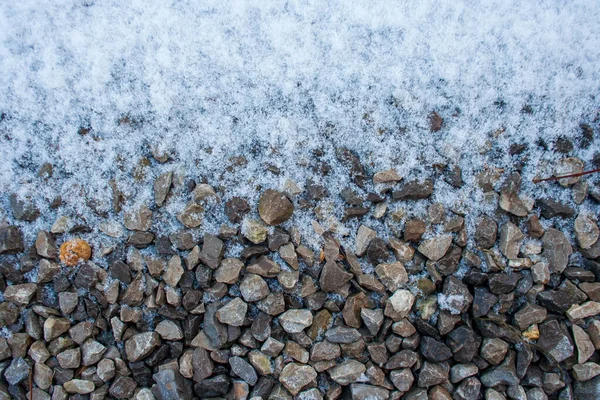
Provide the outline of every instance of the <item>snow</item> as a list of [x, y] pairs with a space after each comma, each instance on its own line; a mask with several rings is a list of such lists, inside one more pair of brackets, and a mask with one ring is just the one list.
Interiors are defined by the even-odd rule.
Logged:
[[[114, 242], [100, 234], [99, 225], [106, 217], [122, 223], [122, 215], [112, 211], [109, 181], [113, 178], [126, 197], [125, 210], [143, 203], [154, 207], [152, 182], [161, 172], [174, 171], [174, 187], [165, 207], [155, 212], [155, 226], [168, 233], [184, 228], [175, 217], [191, 198], [185, 182], [207, 182], [216, 188], [222, 202], [208, 204], [203, 230], [215, 234], [223, 223], [222, 204], [233, 196], [245, 197], [254, 208], [260, 192], [266, 188], [283, 189], [289, 179], [304, 187], [308, 177], [326, 186], [335, 205], [341, 206], [340, 189], [352, 184], [347, 169], [336, 160], [335, 149], [343, 145], [357, 153], [369, 174], [394, 167], [406, 181], [435, 176], [434, 163], [459, 164], [466, 184], [459, 190], [436, 178], [432, 200], [442, 202], [447, 210], [467, 209], [467, 226], [472, 233], [474, 215], [492, 210], [476, 187], [475, 174], [486, 167], [511, 169], [526, 156], [523, 192], [534, 199], [549, 193], [571, 203], [570, 191], [555, 184], [531, 185], [533, 177], [550, 175], [560, 156], [551, 150], [556, 137], [564, 136], [575, 141], [574, 155], [589, 163], [599, 146], [578, 147], [581, 122], [598, 129], [600, 70], [600, 8], [596, 2], [583, 0], [560, 3], [545, 1], [434, 2], [300, 1], [242, 2], [81, 1], [0, 2], [0, 204], [0, 219], [15, 223], [9, 210], [8, 195], [31, 196], [43, 215], [24, 230], [29, 244], [38, 229], [48, 229], [62, 214], [85, 220], [94, 230], [87, 236], [94, 244]], [[315, 249], [319, 244], [310, 223], [315, 217], [311, 210], [297, 210], [288, 226], [297, 225], [306, 244]], [[403, 208], [408, 216], [425, 214], [426, 206], [409, 202], [389, 205], [390, 210]], [[428, 130], [428, 115], [434, 110], [444, 118], [443, 130], [433, 133]], [[371, 219], [366, 223], [384, 237], [389, 234], [389, 223]], [[509, 156], [508, 149], [515, 142], [529, 146], [525, 156]], [[36, 176], [45, 163], [53, 164], [53, 176], [47, 179]], [[327, 176], [316, 175], [312, 167], [321, 162], [332, 168]], [[170, 162], [159, 164], [151, 152], [171, 154]], [[352, 238], [359, 221], [344, 222]], [[48, 204], [59, 195], [64, 203], [54, 210]], [[281, 169], [279, 176], [265, 170], [268, 165]], [[244, 155], [246, 164], [234, 166], [234, 159]], [[84, 136], [77, 132], [83, 127], [92, 129]], [[548, 144], [549, 151], [537, 143], [540, 138]], [[337, 206], [336, 217], [341, 220], [342, 210]], [[584, 204], [592, 213], [598, 207]]]

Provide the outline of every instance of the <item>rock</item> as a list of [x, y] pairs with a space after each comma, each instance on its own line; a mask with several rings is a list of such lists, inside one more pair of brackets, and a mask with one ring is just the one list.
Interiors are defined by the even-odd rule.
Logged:
[[474, 237], [477, 244], [480, 247], [487, 249], [491, 248], [495, 244], [497, 237], [498, 230], [497, 223], [493, 219], [487, 216], [483, 216], [477, 226]]
[[528, 303], [526, 303], [514, 316], [514, 321], [522, 331], [533, 324], [537, 324], [541, 323], [546, 319], [547, 313], [546, 309], [542, 307]]
[[97, 364], [102, 358], [107, 349], [100, 343], [92, 339], [87, 339], [81, 347], [82, 366], [89, 366]]
[[83, 395], [91, 393], [95, 390], [95, 386], [93, 382], [85, 380], [77, 379], [73, 379], [64, 383], [63, 386], [67, 393], [71, 393]]
[[336, 365], [334, 368], [327, 370], [332, 380], [341, 385], [346, 386], [354, 382], [366, 371], [366, 367], [361, 363], [355, 360], [350, 359]]
[[181, 328], [176, 322], [169, 320], [164, 320], [160, 322], [155, 328], [155, 332], [159, 334], [162, 339], [172, 341], [182, 340], [184, 336]]
[[65, 242], [60, 246], [59, 255], [60, 260], [67, 266], [75, 266], [80, 262], [89, 260], [91, 257], [91, 248], [89, 244], [85, 241], [81, 239], [74, 239]]
[[581, 248], [585, 249], [589, 249], [597, 241], [600, 236], [600, 230], [594, 220], [593, 220], [588, 216], [584, 214], [580, 214], [575, 220], [574, 227], [578, 243]]
[[137, 385], [136, 381], [130, 377], [126, 376], [118, 376], [113, 382], [109, 389], [109, 394], [113, 397], [117, 399], [128, 399], [132, 398]]
[[243, 298], [246, 302], [253, 302], [261, 300], [268, 296], [269, 290], [268, 286], [264, 279], [259, 276], [255, 274], [247, 274], [240, 285], [240, 291]]
[[58, 249], [52, 236], [49, 232], [39, 231], [36, 238], [35, 245], [37, 253], [40, 257], [55, 259], [58, 253]]
[[196, 185], [192, 193], [193, 202], [200, 203], [208, 199], [213, 197], [217, 197], [216, 193], [214, 189], [210, 184], [201, 183]]
[[586, 318], [600, 314], [600, 303], [592, 301], [588, 301], [580, 305], [574, 304], [565, 312], [567, 316], [571, 321], [575, 321], [581, 319]]
[[333, 261], [328, 260], [323, 268], [322, 268], [319, 279], [319, 283], [321, 288], [324, 292], [333, 292], [337, 290], [352, 279], [353, 275], [347, 272], [337, 263]]
[[448, 376], [449, 372], [443, 365], [429, 362], [430, 361], [425, 361], [421, 370], [419, 374], [418, 382], [418, 386], [423, 388], [427, 388], [436, 385], [442, 384], [448, 381]]
[[531, 272], [534, 283], [539, 284], [545, 284], [549, 282], [550, 278], [550, 272], [548, 264], [545, 262], [538, 262], [531, 267]]
[[296, 252], [293, 243], [288, 243], [279, 247], [279, 253], [282, 259], [291, 267], [296, 270], [299, 268], [298, 260]]
[[418, 250], [421, 253], [426, 256], [429, 260], [436, 261], [440, 260], [446, 253], [450, 247], [452, 243], [452, 235], [447, 234], [445, 235], [441, 235], [424, 241], [419, 245]]
[[184, 268], [183, 270], [181, 258], [177, 255], [172, 256], [167, 265], [167, 269], [162, 276], [163, 281], [168, 285], [173, 288], [177, 287], [180, 280], [184, 273]]
[[284, 330], [289, 333], [297, 333], [302, 332], [306, 328], [313, 324], [313, 317], [312, 313], [308, 310], [304, 309], [292, 309], [285, 312], [279, 317], [279, 321]]
[[97, 371], [98, 376], [102, 381], [107, 382], [112, 379], [115, 375], [115, 364], [113, 360], [105, 358], [98, 363], [97, 367]]
[[68, 331], [71, 326], [70, 321], [66, 318], [58, 318], [53, 316], [49, 316], [46, 320], [43, 327], [44, 333], [44, 339], [48, 342], [56, 338], [64, 333]]
[[216, 236], [209, 234], [205, 234], [203, 239], [203, 243], [202, 250], [199, 255], [200, 260], [205, 264], [212, 269], [217, 269], [222, 259], [224, 253], [225, 247], [224, 243]]
[[155, 179], [154, 184], [154, 196], [156, 205], [159, 207], [163, 206], [169, 193], [172, 183], [173, 173], [169, 171], [160, 175]]
[[404, 240], [407, 242], [412, 242], [416, 243], [420, 241], [422, 236], [426, 229], [426, 226], [424, 221], [417, 219], [412, 219], [405, 222], [404, 233]]
[[529, 199], [520, 197], [517, 192], [508, 194], [502, 190], [498, 203], [499, 207], [503, 210], [509, 213], [519, 217], [526, 217], [533, 207], [533, 202]]
[[425, 199], [431, 196], [433, 189], [433, 180], [427, 179], [422, 182], [415, 180], [408, 182], [399, 190], [392, 193], [393, 200], [414, 200]]
[[259, 244], [264, 242], [267, 238], [268, 231], [266, 226], [260, 222], [252, 219], [245, 219], [242, 225], [242, 234], [251, 242], [255, 244]]
[[600, 365], [593, 362], [586, 362], [586, 363], [574, 365], [573, 368], [573, 375], [576, 380], [582, 382], [587, 381], [599, 375], [600, 375]]
[[373, 336], [377, 335], [377, 334], [383, 323], [384, 317], [383, 310], [379, 309], [374, 309], [362, 308], [360, 313], [362, 320], [369, 331]]
[[154, 374], [152, 377], [156, 384], [156, 389], [158, 396], [155, 396], [160, 400], [165, 400], [188, 399], [193, 397], [192, 394], [191, 386], [178, 371], [171, 369], [164, 369]]
[[536, 206], [540, 208], [540, 213], [544, 218], [549, 219], [554, 217], [569, 218], [573, 217], [575, 212], [574, 209], [567, 205], [554, 200], [549, 198], [536, 200]]
[[403, 264], [399, 262], [388, 264], [379, 264], [375, 270], [377, 275], [382, 283], [392, 292], [396, 291], [404, 284], [408, 281], [408, 276]]
[[0, 227], [0, 254], [9, 253], [16, 253], [24, 251], [24, 249], [22, 233], [19, 227], [13, 226]]
[[352, 400], [387, 400], [389, 397], [389, 390], [382, 387], [365, 384], [358, 383], [354, 383], [350, 385]]
[[443, 118], [436, 112], [434, 111], [430, 113], [429, 118], [430, 131], [432, 132], [436, 132], [440, 131], [443, 125], [444, 121]]
[[267, 225], [278, 225], [288, 220], [292, 215], [294, 211], [294, 206], [293, 204], [284, 193], [269, 189], [263, 192], [259, 200], [258, 211], [261, 218]]
[[414, 381], [414, 377], [410, 369], [404, 368], [405, 369], [395, 370], [390, 373], [390, 379], [396, 388], [402, 392], [407, 392], [411, 388]]
[[239, 275], [244, 266], [244, 263], [238, 259], [232, 258], [228, 258], [223, 260], [220, 264], [219, 268], [215, 271], [214, 276], [216, 281], [228, 284], [232, 284], [236, 283], [239, 279]]
[[203, 219], [204, 209], [201, 205], [195, 202], [189, 201], [183, 211], [177, 215], [177, 219], [185, 226], [188, 228], [195, 228], [199, 227], [202, 223]]
[[369, 228], [364, 225], [361, 225], [358, 230], [355, 242], [356, 255], [360, 257], [364, 255], [367, 251], [370, 243], [377, 235], [375, 231]]
[[239, 298], [235, 298], [228, 303], [217, 311], [216, 316], [220, 322], [232, 326], [242, 326], [248, 309], [248, 305], [244, 301], [238, 297]]
[[128, 239], [127, 244], [136, 247], [134, 248], [142, 249], [147, 247], [151, 244], [154, 239], [154, 234], [149, 232], [135, 232], [134, 234], [130, 235]]
[[428, 336], [423, 336], [420, 345], [421, 354], [427, 359], [433, 362], [441, 362], [449, 359], [452, 357], [452, 353], [448, 346], [442, 342], [434, 339]]
[[234, 197], [225, 203], [225, 213], [229, 219], [233, 223], [237, 223], [241, 222], [245, 214], [246, 214], [250, 211], [250, 207], [247, 201], [239, 197]]
[[480, 352], [482, 358], [488, 362], [493, 365], [497, 365], [501, 363], [504, 359], [509, 347], [508, 343], [507, 343], [501, 339], [495, 338], [485, 338], [483, 341]]
[[136, 334], [125, 342], [125, 348], [127, 359], [131, 362], [136, 362], [141, 360], [148, 356], [156, 348], [160, 345], [160, 337], [158, 333], [154, 332], [146, 332], [142, 333]]
[[410, 312], [415, 301], [415, 297], [410, 291], [402, 289], [398, 289], [388, 300], [388, 304], [393, 310], [393, 311], [399, 315], [399, 318], [405, 318]]
[[207, 378], [211, 376], [213, 372], [213, 363], [208, 353], [205, 349], [201, 348], [195, 348], [192, 358], [193, 374], [193, 381], [197, 383], [203, 381]]
[[328, 341], [332, 343], [352, 343], [360, 339], [362, 335], [360, 333], [357, 329], [343, 326], [337, 326], [326, 330], [325, 336]]
[[139, 208], [124, 213], [124, 224], [127, 229], [137, 231], [148, 231], [152, 225], [152, 212], [147, 206], [143, 205]]
[[279, 380], [292, 395], [297, 395], [301, 390], [303, 388], [312, 382], [317, 378], [317, 373], [311, 366], [294, 363], [290, 363], [284, 367], [279, 376]]
[[454, 274], [458, 269], [460, 261], [462, 257], [463, 250], [459, 246], [452, 245], [449, 251], [438, 261], [437, 266], [438, 271], [444, 276], [448, 276]]
[[54, 373], [51, 368], [44, 364], [40, 363], [36, 363], [34, 367], [33, 380], [38, 387], [43, 390], [49, 389], [52, 384], [53, 377]]
[[473, 297], [470, 293], [468, 287], [454, 276], [451, 276], [446, 278], [443, 289], [443, 294], [438, 295], [438, 303], [442, 310], [446, 310], [453, 314], [458, 314], [466, 312], [473, 301]]
[[30, 368], [29, 366], [22, 357], [16, 357], [11, 360], [9, 367], [4, 370], [4, 376], [7, 382], [11, 385], [16, 385], [25, 380], [29, 375]]
[[583, 203], [586, 198], [588, 197], [589, 191], [589, 183], [584, 181], [581, 181], [572, 186], [572, 197], [574, 202], [579, 205]]
[[250, 385], [254, 386], [258, 379], [256, 372], [252, 366], [248, 362], [243, 359], [239, 357], [233, 357], [228, 360], [232, 370], [233, 374], [234, 373]]
[[[583, 171], [584, 163], [583, 161], [577, 158], [573, 157], [569, 157], [560, 159], [556, 167], [554, 174], [555, 176], [559, 176], [575, 174], [579, 173]], [[576, 176], [578, 177], [574, 177], [559, 179], [558, 182], [562, 187], [568, 187], [578, 182], [581, 178], [581, 176]]]
[[39, 217], [40, 213], [39, 209], [36, 206], [30, 199], [22, 199], [18, 198], [16, 194], [11, 194], [9, 197], [9, 201], [12, 212], [15, 219], [20, 220], [31, 222], [36, 220]]
[[577, 358], [579, 365], [584, 363], [595, 353], [595, 348], [588, 334], [580, 327], [574, 324], [572, 327], [573, 338], [578, 352], [578, 358]]
[[455, 364], [450, 371], [450, 381], [453, 383], [457, 383], [463, 380], [468, 377], [475, 375], [479, 372], [479, 368], [474, 364]]
[[570, 256], [573, 252], [572, 247], [564, 234], [560, 231], [550, 228], [545, 233], [542, 238], [543, 246], [543, 255], [548, 260], [549, 268], [552, 273], [562, 273], [566, 267]]
[[600, 376], [597, 376], [587, 381], [583, 382], [576, 381], [573, 386], [573, 393], [575, 399], [595, 399], [600, 398]]
[[543, 350], [554, 359], [549, 361], [562, 362], [573, 354], [574, 348], [570, 337], [560, 325], [558, 321], [553, 320], [544, 323], [540, 325], [540, 337], [537, 343]]
[[510, 260], [515, 260], [518, 256], [522, 241], [525, 237], [521, 231], [518, 226], [510, 222], [505, 223], [500, 230], [500, 235], [499, 248], [502, 253]]
[[515, 290], [517, 284], [521, 278], [521, 275], [518, 273], [512, 272], [514, 273], [502, 273], [492, 274], [489, 278], [488, 284], [491, 292], [495, 294], [507, 294]]
[[18, 305], [28, 305], [33, 297], [37, 290], [37, 285], [34, 283], [24, 283], [26, 284], [11, 285], [6, 288], [4, 292], [4, 296], [5, 300], [10, 301]]
[[391, 169], [387, 170], [375, 173], [373, 177], [373, 182], [376, 183], [383, 183], [398, 182], [402, 180], [403, 179], [398, 173], [395, 169]]

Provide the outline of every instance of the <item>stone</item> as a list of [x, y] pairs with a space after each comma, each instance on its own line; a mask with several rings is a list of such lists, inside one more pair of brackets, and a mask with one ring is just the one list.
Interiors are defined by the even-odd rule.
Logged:
[[46, 365], [42, 363], [36, 363], [34, 366], [33, 376], [33, 380], [38, 387], [43, 390], [48, 390], [52, 384], [53, 377], [54, 373], [51, 368]]
[[550, 278], [550, 270], [548, 264], [545, 262], [538, 262], [531, 267], [531, 272], [534, 283], [543, 285], [549, 282]]
[[383, 310], [379, 309], [374, 309], [362, 308], [360, 312], [361, 317], [370, 334], [376, 336], [383, 323], [384, 317]]
[[498, 338], [485, 338], [482, 343], [480, 353], [482, 358], [488, 362], [493, 365], [497, 365], [501, 363], [504, 359], [509, 348], [508, 343]]
[[60, 246], [59, 253], [59, 257], [62, 262], [66, 265], [71, 267], [76, 265], [80, 262], [89, 260], [91, 257], [91, 248], [89, 244], [85, 241], [81, 239], [74, 239], [65, 242]]
[[497, 222], [493, 219], [488, 216], [483, 216], [477, 225], [474, 237], [477, 244], [480, 247], [487, 249], [491, 248], [495, 243], [497, 238], [498, 230]]
[[193, 381], [197, 383], [203, 381], [212, 375], [214, 366], [212, 361], [208, 353], [205, 349], [201, 348], [195, 348], [192, 358], [193, 374]]
[[128, 399], [132, 398], [137, 385], [136, 381], [132, 378], [127, 376], [118, 376], [111, 385], [109, 389], [109, 394], [113, 397], [117, 399]]
[[6, 301], [12, 302], [18, 305], [28, 305], [33, 297], [37, 290], [37, 285], [34, 283], [24, 283], [26, 284], [11, 285], [6, 288], [4, 292], [4, 297]]
[[574, 348], [570, 337], [560, 325], [558, 321], [553, 320], [544, 323], [540, 325], [540, 337], [537, 343], [543, 350], [554, 359], [550, 361], [562, 362], [573, 354]]
[[580, 305], [574, 304], [565, 312], [567, 316], [571, 321], [575, 321], [581, 319], [586, 318], [600, 314], [600, 303], [592, 301], [588, 301]]
[[517, 286], [517, 284], [521, 278], [521, 274], [514, 272], [512, 273], [502, 273], [490, 274], [488, 284], [491, 292], [495, 294], [506, 294], [514, 291]]
[[310, 310], [302, 309], [290, 309], [279, 316], [279, 321], [284, 330], [289, 333], [297, 333], [302, 332], [306, 328], [313, 324], [313, 316]]
[[388, 300], [388, 304], [393, 310], [393, 311], [399, 315], [399, 318], [405, 318], [410, 312], [415, 301], [415, 297], [410, 291], [402, 289], [398, 289]]
[[351, 280], [353, 276], [352, 274], [347, 272], [337, 263], [333, 261], [328, 260], [323, 268], [322, 268], [319, 279], [319, 283], [321, 288], [324, 292], [333, 292], [341, 288], [345, 284]]
[[328, 372], [332, 380], [341, 385], [346, 386], [357, 381], [357, 380], [366, 370], [365, 365], [355, 360], [349, 359], [338, 364], [334, 367], [328, 370]]
[[233, 374], [234, 373], [250, 385], [254, 386], [258, 379], [256, 372], [252, 366], [248, 362], [243, 359], [239, 357], [233, 357], [228, 360], [232, 370]]
[[449, 359], [452, 357], [452, 353], [448, 346], [442, 342], [434, 339], [428, 336], [423, 336], [421, 340], [420, 347], [421, 353], [424, 357], [430, 361], [435, 362], [441, 362]]
[[296, 270], [299, 268], [298, 259], [293, 243], [288, 243], [279, 247], [279, 253], [282, 259], [291, 267]]
[[256, 220], [252, 219], [245, 219], [242, 225], [242, 234], [251, 242], [255, 244], [259, 244], [264, 242], [267, 238], [268, 231], [266, 226], [262, 223]]
[[578, 353], [577, 361], [580, 365], [584, 363], [595, 353], [595, 348], [589, 336], [585, 331], [585, 330], [577, 325], [573, 325], [572, 328], [573, 337]]
[[59, 275], [61, 270], [60, 265], [54, 262], [45, 259], [41, 259], [39, 263], [38, 278], [38, 283], [45, 283], [52, 282], [55, 277]]
[[14, 357], [11, 362], [9, 366], [3, 371], [4, 376], [7, 382], [11, 385], [16, 385], [25, 380], [29, 375], [30, 367], [22, 357]]
[[430, 361], [425, 361], [423, 365], [419, 374], [418, 381], [418, 386], [422, 388], [426, 388], [437, 385], [442, 384], [448, 381], [449, 372], [443, 365], [429, 362]]
[[259, 200], [258, 211], [261, 218], [267, 225], [278, 225], [288, 220], [293, 215], [294, 209], [294, 205], [284, 193], [269, 189], [262, 193]]
[[419, 219], [411, 219], [406, 222], [404, 228], [404, 235], [403, 237], [406, 242], [412, 242], [416, 243], [419, 242], [426, 229], [425, 222]]
[[39, 231], [35, 243], [36, 251], [39, 256], [52, 259], [56, 258], [58, 253], [58, 249], [52, 236], [49, 232]]
[[357, 232], [355, 243], [355, 252], [358, 257], [364, 256], [368, 249], [370, 243], [377, 235], [375, 231], [369, 228], [364, 225], [361, 225]]
[[233, 197], [225, 203], [225, 213], [229, 219], [233, 223], [237, 223], [241, 222], [245, 214], [246, 214], [250, 211], [250, 207], [248, 203], [245, 199], [238, 197]]
[[[572, 157], [567, 157], [559, 160], [556, 166], [554, 174], [555, 176], [559, 176], [575, 174], [582, 172], [584, 167], [584, 162], [578, 158]], [[581, 176], [575, 176], [577, 177], [572, 177], [560, 179], [558, 181], [559, 184], [564, 187], [568, 187], [578, 182], [581, 178]]]
[[246, 302], [253, 302], [261, 300], [268, 296], [269, 292], [270, 292], [267, 284], [263, 278], [258, 275], [254, 274], [247, 274], [240, 285], [240, 291], [243, 298]]
[[527, 303], [518, 311], [514, 314], [514, 320], [518, 327], [522, 330], [527, 328], [533, 324], [539, 324], [543, 322], [546, 318], [547, 314], [547, 310], [540, 306]]
[[187, 228], [197, 228], [202, 224], [203, 220], [204, 209], [203, 206], [193, 201], [189, 201], [186, 205], [184, 209], [177, 215], [177, 219]]
[[124, 217], [124, 224], [127, 229], [135, 231], [147, 231], [151, 228], [152, 224], [152, 212], [147, 206], [143, 205], [141, 207], [125, 212]]
[[394, 292], [399, 289], [403, 285], [408, 282], [408, 275], [405, 269], [403, 264], [399, 262], [388, 264], [380, 264], [376, 267], [375, 271], [381, 282], [392, 292]]
[[353, 400], [388, 400], [389, 396], [389, 390], [382, 387], [359, 383], [352, 383], [350, 386], [351, 395]]
[[343, 326], [337, 326], [327, 330], [325, 333], [325, 336], [328, 341], [334, 343], [352, 343], [360, 339], [362, 335], [360, 333], [357, 329]]
[[186, 399], [193, 398], [191, 386], [188, 381], [186, 381], [179, 371], [171, 369], [163, 369], [151, 376], [156, 383], [155, 389], [158, 395], [158, 400], [165, 400]]
[[222, 261], [218, 269], [214, 272], [214, 277], [216, 281], [228, 284], [233, 284], [237, 282], [239, 278], [239, 275], [244, 266], [243, 262], [238, 259], [232, 258], [228, 258], [223, 260]]
[[394, 254], [398, 262], [403, 263], [407, 263], [412, 261], [415, 252], [414, 248], [405, 242], [393, 238], [389, 238], [389, 246]]
[[438, 295], [438, 303], [442, 310], [446, 310], [453, 314], [460, 314], [466, 312], [473, 301], [473, 297], [470, 293], [468, 287], [462, 282], [454, 276], [448, 276], [444, 282], [443, 291], [442, 295]]
[[71, 326], [70, 321], [66, 318], [58, 318], [53, 316], [49, 316], [44, 323], [43, 332], [44, 330], [44, 339], [48, 342], [58, 337], [64, 333], [68, 331]]
[[600, 375], [600, 365], [593, 362], [586, 362], [586, 363], [574, 365], [572, 372], [574, 378], [578, 381], [584, 382], [589, 380], [599, 375]]
[[436, 261], [440, 260], [446, 253], [450, 247], [452, 243], [452, 235], [447, 234], [445, 235], [441, 235], [424, 241], [418, 246], [418, 251], [428, 258], [429, 260]]
[[521, 231], [518, 226], [510, 222], [505, 223], [500, 230], [499, 248], [503, 255], [510, 260], [515, 260], [518, 256], [522, 241], [525, 237]]
[[155, 332], [159, 334], [163, 340], [173, 341], [181, 340], [185, 337], [181, 328], [176, 322], [169, 320], [162, 320], [157, 324], [155, 328]]
[[184, 273], [184, 269], [183, 268], [181, 259], [179, 255], [175, 255], [170, 258], [165, 272], [163, 273], [162, 278], [165, 283], [173, 288], [177, 287], [180, 280]]
[[399, 190], [393, 192], [392, 196], [394, 200], [416, 200], [425, 199], [431, 196], [433, 192], [433, 182], [431, 179], [427, 179], [422, 182], [415, 180], [405, 183], [403, 187]]
[[593, 378], [584, 382], [576, 381], [573, 386], [573, 394], [575, 399], [595, 399], [600, 398], [600, 375]]
[[115, 364], [113, 360], [105, 358], [98, 363], [96, 372], [98, 376], [102, 381], [107, 382], [111, 380], [115, 375]]
[[295, 396], [306, 386], [312, 382], [317, 378], [317, 373], [310, 365], [304, 365], [292, 362], [286, 365], [281, 372], [279, 376], [279, 380], [284, 387], [289, 390], [290, 393]]
[[81, 347], [82, 361], [82, 366], [89, 366], [97, 364], [102, 358], [102, 357], [107, 350], [106, 347], [97, 341], [92, 339], [87, 339]]
[[242, 326], [244, 322], [248, 308], [248, 306], [243, 300], [238, 297], [236, 297], [224, 306], [217, 311], [216, 316], [220, 322], [232, 326]]
[[16, 226], [8, 226], [4, 227], [0, 226], [0, 254], [11, 253], [18, 253], [24, 251], [23, 237], [20, 228]]
[[70, 369], [79, 368], [81, 361], [81, 352], [79, 348], [69, 349], [59, 353], [56, 357], [61, 368]]
[[214, 197], [217, 197], [216, 193], [214, 189], [211, 185], [205, 183], [197, 184], [192, 192], [192, 197], [194, 202], [200, 203]]
[[547, 198], [543, 199], [536, 200], [536, 206], [540, 208], [540, 212], [542, 217], [549, 219], [554, 217], [569, 218], [573, 217], [575, 212], [574, 209], [567, 205], [559, 202], [553, 199]]
[[78, 344], [83, 344], [88, 338], [92, 336], [93, 332], [93, 324], [88, 321], [82, 321], [69, 329], [69, 335], [74, 342]]
[[479, 372], [479, 368], [474, 364], [455, 364], [450, 370], [450, 381], [453, 383], [457, 383], [463, 380], [468, 377], [476, 375]]
[[217, 269], [222, 259], [224, 253], [225, 247], [223, 241], [216, 236], [209, 234], [205, 234], [203, 240], [203, 245], [202, 250], [199, 255], [200, 260], [206, 265], [213, 270]]
[[142, 332], [144, 333], [135, 334], [125, 342], [125, 350], [127, 358], [130, 362], [136, 362], [143, 359], [152, 353], [160, 344], [160, 337], [158, 333], [154, 332]]
[[156, 205], [159, 207], [163, 206], [169, 193], [172, 183], [173, 173], [170, 171], [162, 174], [157, 177], [154, 182], [154, 196]]
[[589, 249], [593, 244], [597, 242], [600, 235], [600, 230], [597, 225], [595, 221], [588, 216], [584, 214], [579, 214], [575, 221], [574, 226], [575, 232], [579, 246], [583, 249]]
[[404, 368], [405, 369], [395, 370], [391, 371], [390, 375], [390, 379], [396, 388], [402, 392], [407, 392], [412, 386], [414, 381], [414, 377], [410, 369]]
[[9, 201], [12, 212], [15, 219], [30, 222], [34, 221], [38, 218], [40, 214], [39, 210], [33, 202], [28, 198], [21, 199], [15, 194], [11, 194], [9, 197]]
[[[257, 350], [252, 350], [248, 355], [248, 359], [250, 363], [258, 373], [260, 375], [269, 375], [273, 374], [274, 370], [272, 362], [270, 357]], [[292, 343], [291, 341], [287, 343]]]
[[83, 395], [91, 393], [95, 390], [95, 386], [93, 382], [85, 380], [77, 379], [71, 379], [63, 384], [63, 387], [67, 393], [78, 394]]

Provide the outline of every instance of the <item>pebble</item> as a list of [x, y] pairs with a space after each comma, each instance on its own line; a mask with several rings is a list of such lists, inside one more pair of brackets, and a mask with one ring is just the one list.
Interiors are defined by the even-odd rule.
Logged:
[[164, 204], [171, 188], [173, 179], [173, 172], [169, 171], [162, 174], [157, 177], [154, 182], [154, 194], [155, 202], [158, 207], [162, 207]]
[[555, 273], [562, 273], [566, 267], [570, 256], [573, 252], [571, 245], [563, 232], [552, 228], [547, 230], [542, 237], [543, 247], [543, 255], [548, 261], [550, 272]]
[[600, 235], [600, 230], [597, 225], [595, 221], [588, 216], [584, 214], [579, 214], [579, 216], [575, 219], [574, 228], [577, 239], [579, 246], [583, 249], [588, 249], [597, 242]]
[[256, 220], [250, 219], [245, 219], [242, 225], [242, 234], [251, 242], [255, 244], [260, 244], [266, 241], [268, 232], [267, 227], [260, 222]]
[[241, 298], [235, 298], [228, 303], [217, 311], [216, 315], [220, 322], [232, 326], [242, 326], [244, 322], [248, 308], [248, 306]]
[[160, 337], [158, 333], [154, 332], [143, 332], [132, 336], [132, 337], [125, 342], [125, 348], [127, 359], [131, 362], [136, 362], [143, 359], [152, 353], [153, 350], [160, 345]]
[[357, 380], [366, 370], [365, 365], [355, 360], [350, 359], [337, 364], [333, 369], [327, 370], [332, 380], [341, 385], [346, 386], [357, 381]]
[[511, 260], [517, 259], [522, 242], [525, 237], [521, 230], [514, 224], [510, 222], [505, 223], [500, 230], [500, 235], [499, 248], [503, 255]]
[[415, 300], [415, 296], [409, 291], [404, 289], [398, 289], [388, 300], [388, 304], [399, 317], [400, 319], [406, 317], [409, 313], [413, 305]]
[[286, 365], [281, 372], [279, 376], [279, 380], [292, 395], [297, 395], [301, 390], [303, 388], [309, 384], [317, 378], [317, 373], [310, 365], [304, 365], [292, 362]]
[[187, 228], [197, 228], [202, 224], [203, 220], [204, 212], [204, 208], [199, 204], [195, 202], [191, 201], [186, 204], [184, 209], [177, 215], [177, 219]]
[[426, 256], [429, 260], [436, 261], [440, 260], [446, 253], [450, 247], [452, 243], [452, 235], [447, 234], [445, 235], [441, 235], [424, 241], [419, 245], [418, 250], [421, 253]]
[[398, 173], [395, 169], [389, 169], [387, 170], [378, 172], [374, 174], [373, 178], [373, 182], [377, 184], [378, 183], [395, 183], [401, 181], [403, 178]]
[[375, 231], [369, 228], [364, 225], [361, 225], [357, 232], [355, 243], [355, 254], [360, 257], [366, 254], [368, 248], [370, 243], [377, 235]]
[[78, 394], [83, 395], [88, 394], [94, 391], [95, 387], [94, 383], [90, 381], [78, 379], [73, 379], [64, 383], [63, 386], [67, 393]]
[[297, 333], [302, 332], [306, 328], [313, 324], [313, 316], [310, 310], [300, 309], [292, 309], [285, 312], [279, 316], [279, 321], [284, 330], [289, 333]]
[[147, 231], [151, 228], [152, 224], [152, 218], [153, 212], [146, 206], [144, 205], [136, 209], [125, 212], [124, 217], [124, 224], [127, 229], [135, 231]]
[[258, 211], [261, 218], [267, 225], [278, 225], [288, 220], [293, 215], [294, 209], [294, 205], [284, 193], [269, 189], [262, 193], [259, 200]]
[[416, 200], [425, 199], [431, 196], [433, 192], [433, 180], [427, 179], [422, 182], [415, 180], [405, 183], [403, 187], [399, 190], [393, 192], [392, 196], [394, 200]]

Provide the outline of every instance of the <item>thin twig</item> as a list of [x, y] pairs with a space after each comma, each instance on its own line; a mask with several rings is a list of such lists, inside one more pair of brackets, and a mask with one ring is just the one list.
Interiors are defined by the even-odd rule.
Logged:
[[571, 174], [559, 176], [555, 176], [547, 178], [539, 178], [533, 179], [533, 183], [538, 183], [546, 181], [551, 181], [558, 180], [566, 178], [577, 177], [581, 176], [598, 172], [600, 172], [600, 168], [592, 170], [588, 171], [585, 171], [578, 173]]

